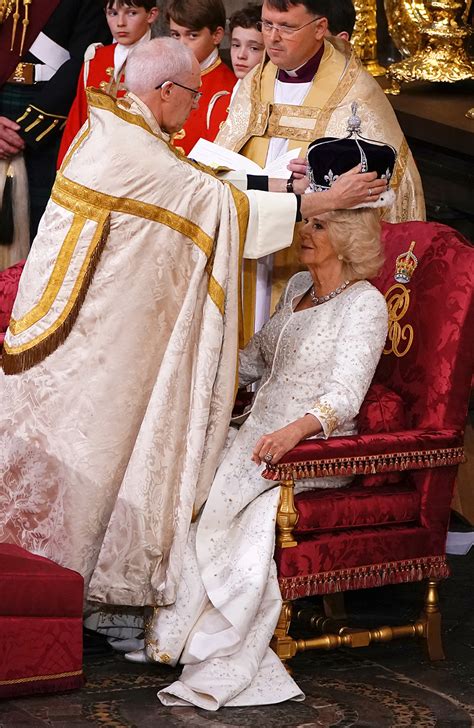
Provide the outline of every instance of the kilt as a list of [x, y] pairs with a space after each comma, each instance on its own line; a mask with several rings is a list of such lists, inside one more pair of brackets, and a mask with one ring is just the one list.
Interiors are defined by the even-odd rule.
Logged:
[[[40, 221], [50, 196], [56, 173], [56, 163], [60, 141], [60, 134], [55, 134], [42, 144], [34, 147], [27, 146], [24, 151], [24, 156], [28, 179], [30, 202], [30, 232], [32, 241], [35, 235]], [[22, 115], [29, 104], [34, 104], [38, 93], [44, 84], [40, 83], [30, 86], [6, 83], [0, 90], [0, 116], [4, 116], [14, 121]]]

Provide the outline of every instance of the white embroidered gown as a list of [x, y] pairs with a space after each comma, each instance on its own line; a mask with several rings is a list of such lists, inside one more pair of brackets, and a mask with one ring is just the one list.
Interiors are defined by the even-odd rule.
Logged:
[[[182, 663], [184, 668], [180, 679], [157, 694], [165, 705], [194, 705], [211, 711], [226, 706], [266, 704], [304, 697], [269, 645], [281, 609], [281, 598], [273, 559], [276, 513], [280, 490], [273, 483], [260, 477], [261, 468], [250, 460], [253, 447], [261, 434], [270, 433], [309, 412], [319, 419], [323, 427], [322, 437], [351, 434], [356, 431], [356, 416], [370, 383], [383, 348], [387, 331], [387, 309], [383, 296], [366, 281], [356, 283], [331, 300], [319, 306], [297, 312], [293, 311], [296, 301], [311, 285], [310, 273], [297, 273], [290, 281], [274, 316], [241, 353], [239, 373], [242, 386], [261, 379], [251, 413], [236, 435], [231, 428], [225, 453], [217, 472], [206, 504], [197, 522], [191, 527], [176, 604], [155, 611], [146, 642], [147, 657], [166, 664]], [[306, 487], [333, 487], [346, 484], [347, 478], [306, 481]]]

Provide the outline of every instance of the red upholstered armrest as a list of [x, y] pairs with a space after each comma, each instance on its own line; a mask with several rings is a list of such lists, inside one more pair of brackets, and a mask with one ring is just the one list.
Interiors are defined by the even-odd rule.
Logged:
[[264, 478], [277, 481], [290, 478], [297, 479], [333, 476], [391, 472], [403, 470], [414, 470], [453, 465], [464, 462], [463, 437], [459, 431], [449, 429], [434, 431], [410, 430], [399, 432], [370, 434], [307, 440], [302, 442], [286, 454], [277, 465], [267, 465], [262, 474]]
[[25, 264], [24, 259], [14, 265], [0, 272], [0, 333], [5, 333], [8, 327], [14, 302], [16, 297], [20, 278]]

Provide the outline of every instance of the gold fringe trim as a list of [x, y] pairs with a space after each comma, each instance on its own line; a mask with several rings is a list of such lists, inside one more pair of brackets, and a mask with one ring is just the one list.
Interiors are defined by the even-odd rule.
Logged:
[[21, 350], [10, 349], [5, 343], [2, 360], [2, 366], [5, 374], [17, 374], [27, 370], [41, 362], [58, 348], [67, 338], [76, 320], [90, 285], [110, 232], [110, 214], [108, 214], [104, 222], [99, 239], [88, 257], [82, 281], [78, 281], [78, 288], [77, 295], [73, 296], [72, 305], [65, 312], [64, 316], [58, 320], [53, 330], [46, 331], [42, 336], [28, 343], [28, 348]]
[[279, 583], [283, 599], [293, 599], [320, 594], [336, 593], [355, 589], [372, 588], [389, 584], [405, 583], [422, 580], [426, 578], [447, 578], [450, 572], [445, 555], [422, 557], [412, 559], [375, 564], [293, 577], [279, 577]]
[[62, 286], [83, 229], [88, 219], [77, 214], [73, 220], [57, 258], [49, 279], [39, 302], [26, 314], [16, 321], [12, 316], [9, 325], [10, 332], [14, 336], [18, 336], [37, 323], [48, 314]]
[[316, 460], [302, 461], [294, 463], [285, 463], [273, 465], [267, 465], [262, 473], [262, 477], [273, 481], [311, 479], [338, 476], [377, 474], [388, 472], [423, 469], [456, 465], [466, 461], [465, 452], [462, 446], [447, 448], [394, 453], [332, 458], [323, 458]]
[[0, 680], [0, 686], [11, 685], [25, 683], [48, 680], [52, 680], [64, 678], [68, 677], [83, 676], [83, 670], [82, 670], [61, 673], [48, 675], [43, 675], [35, 676], [24, 678], [20, 678], [9, 680]]

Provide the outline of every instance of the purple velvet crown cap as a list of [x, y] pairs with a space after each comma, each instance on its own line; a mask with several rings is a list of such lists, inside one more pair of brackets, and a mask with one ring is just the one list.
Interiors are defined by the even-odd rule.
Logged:
[[[362, 137], [360, 133], [361, 121], [357, 114], [357, 103], [353, 102], [352, 107], [352, 114], [348, 121], [348, 136], [342, 138], [328, 137], [318, 139], [311, 143], [307, 151], [308, 171], [311, 191], [325, 191], [329, 189], [339, 176], [360, 164], [362, 172], [372, 171], [377, 172], [377, 176], [387, 180], [388, 188], [397, 157], [397, 152], [391, 145]], [[377, 207], [390, 206], [396, 197], [393, 191], [387, 188], [387, 192], [380, 196], [377, 201], [360, 205], [364, 207]]]

